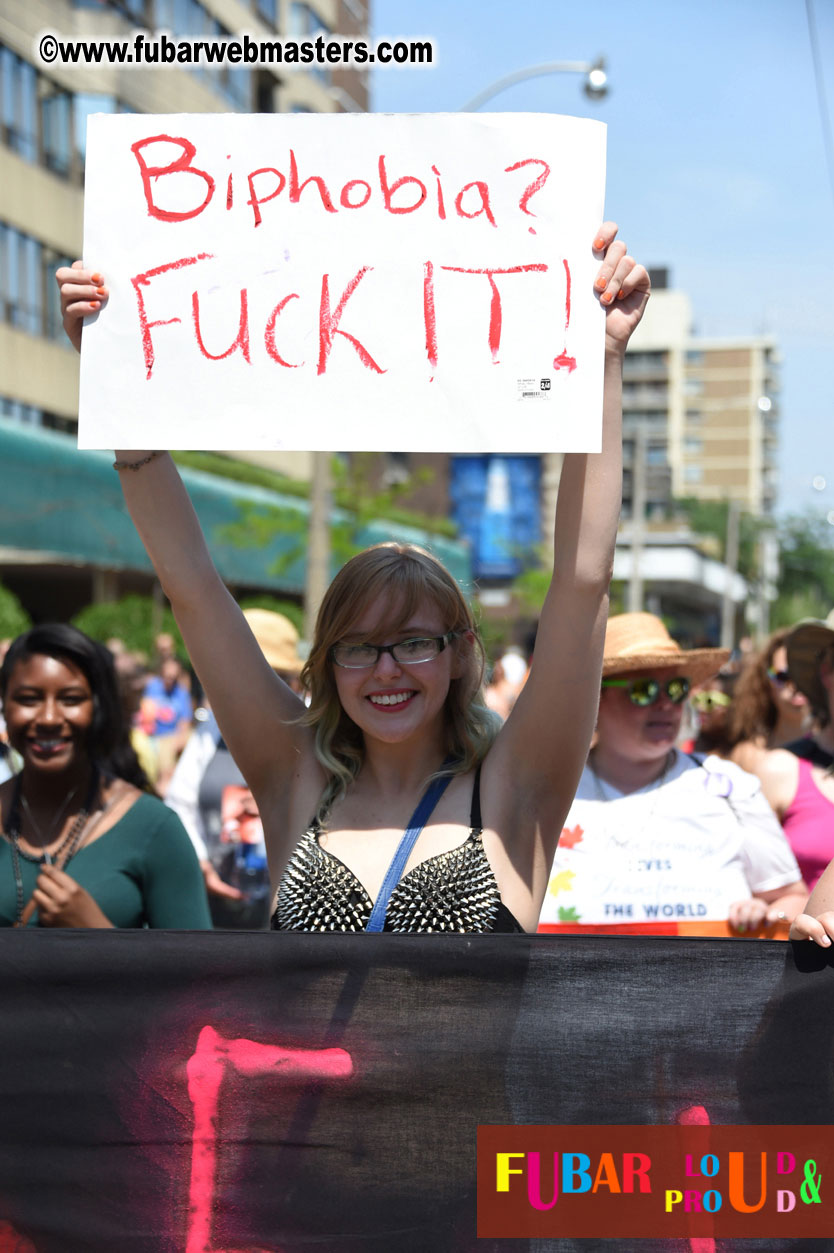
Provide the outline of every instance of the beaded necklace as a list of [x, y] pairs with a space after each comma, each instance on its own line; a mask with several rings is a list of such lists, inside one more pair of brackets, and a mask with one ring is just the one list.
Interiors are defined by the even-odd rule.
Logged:
[[[20, 816], [21, 807], [25, 808], [36, 830], [37, 826], [32, 819], [28, 804], [22, 793], [22, 776], [17, 774], [5, 834], [10, 841], [11, 847], [16, 896], [15, 928], [22, 926], [24, 907], [24, 895], [20, 859], [39, 865], [56, 864], [61, 868], [66, 866], [82, 845], [89, 818], [99, 791], [100, 775], [97, 767], [93, 766], [86, 800], [67, 834], [53, 855], [45, 849], [42, 854], [35, 856], [24, 851], [20, 846], [21, 821]], [[60, 813], [66, 808], [69, 802], [65, 800]]]

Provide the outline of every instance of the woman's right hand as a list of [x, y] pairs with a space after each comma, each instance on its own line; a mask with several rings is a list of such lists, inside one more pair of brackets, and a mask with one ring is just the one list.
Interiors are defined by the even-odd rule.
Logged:
[[55, 276], [59, 289], [64, 330], [76, 351], [80, 352], [84, 317], [97, 313], [109, 294], [102, 275], [96, 271], [85, 269], [83, 262], [79, 260], [73, 263], [72, 267], [62, 267], [58, 269]]
[[830, 947], [834, 933], [834, 911], [826, 911], [815, 917], [807, 913], [799, 914], [794, 920], [790, 928], [789, 939], [794, 940], [811, 940], [821, 947]]

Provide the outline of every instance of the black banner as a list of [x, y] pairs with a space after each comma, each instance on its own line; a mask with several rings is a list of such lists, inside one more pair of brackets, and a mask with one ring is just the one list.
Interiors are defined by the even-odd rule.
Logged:
[[[812, 946], [756, 941], [528, 936], [305, 936], [297, 934], [37, 931], [0, 934], [0, 1253], [507, 1253], [634, 1248], [690, 1251], [690, 1241], [479, 1240], [476, 1236], [476, 1130], [479, 1123], [627, 1124], [740, 1123], [826, 1124], [834, 1122], [834, 982], [831, 956]], [[809, 1243], [739, 1240], [714, 1244], [720, 1250], [799, 1250]], [[834, 1249], [834, 1239], [807, 1246]]]

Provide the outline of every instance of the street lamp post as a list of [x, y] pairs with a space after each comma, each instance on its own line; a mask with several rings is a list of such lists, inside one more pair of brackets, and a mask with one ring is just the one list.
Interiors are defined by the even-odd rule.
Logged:
[[535, 78], [560, 73], [577, 73], [585, 76], [584, 90], [589, 99], [600, 100], [608, 93], [608, 79], [603, 56], [593, 62], [581, 61], [556, 61], [529, 67], [512, 73], [496, 81], [479, 93], [457, 111], [473, 112], [502, 91], [521, 82]]
[[[313, 454], [313, 471], [311, 489], [307, 570], [305, 590], [305, 637], [311, 640], [316, 614], [329, 579], [329, 522], [330, 500], [329, 453], [317, 452]], [[558, 73], [577, 73], [585, 76], [584, 90], [589, 99], [600, 100], [608, 93], [608, 79], [604, 59], [601, 55], [595, 62], [579, 61], [555, 61], [525, 68], [497, 80], [460, 108], [458, 112], [473, 112], [502, 91], [521, 82], [535, 78]]]

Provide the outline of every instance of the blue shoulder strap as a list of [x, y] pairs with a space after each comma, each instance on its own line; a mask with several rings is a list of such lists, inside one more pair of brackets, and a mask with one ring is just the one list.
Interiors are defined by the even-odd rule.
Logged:
[[405, 865], [416, 841], [437, 804], [451, 780], [451, 775], [446, 775], [432, 781], [424, 793], [411, 818], [387, 871], [365, 928], [365, 932], [379, 932], [383, 930], [388, 902], [391, 894], [398, 883]]

